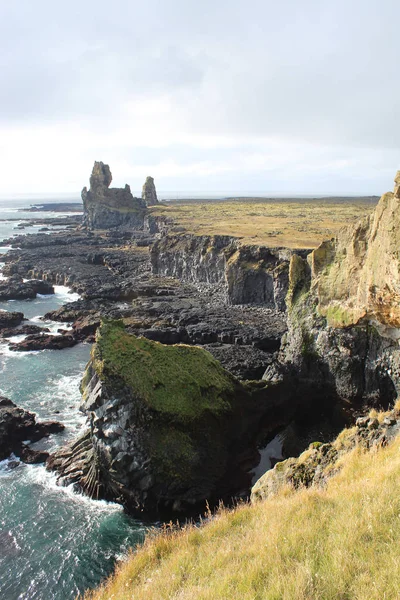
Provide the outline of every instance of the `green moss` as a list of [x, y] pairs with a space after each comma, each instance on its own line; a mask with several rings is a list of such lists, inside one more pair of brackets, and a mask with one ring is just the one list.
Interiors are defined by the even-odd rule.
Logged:
[[345, 309], [339, 305], [331, 305], [326, 308], [324, 317], [326, 317], [328, 325], [334, 327], [345, 327], [354, 324], [354, 317], [353, 312]]
[[151, 408], [162, 413], [167, 413], [181, 421], [196, 420], [205, 410], [217, 416], [230, 410], [229, 398], [241, 384], [232, 376], [206, 351], [197, 347], [182, 345], [165, 346], [147, 339], [136, 337], [127, 333], [122, 322], [103, 322], [99, 332], [93, 358], [94, 367], [101, 379], [116, 377], [119, 382], [126, 385]]
[[311, 449], [316, 449], [320, 448], [323, 444], [322, 442], [316, 441], [314, 442], [312, 442], [309, 447]]
[[170, 427], [165, 427], [160, 429], [152, 436], [150, 444], [150, 453], [154, 462], [153, 464], [157, 465], [159, 471], [165, 477], [176, 482], [187, 482], [198, 460], [198, 455], [188, 434]]

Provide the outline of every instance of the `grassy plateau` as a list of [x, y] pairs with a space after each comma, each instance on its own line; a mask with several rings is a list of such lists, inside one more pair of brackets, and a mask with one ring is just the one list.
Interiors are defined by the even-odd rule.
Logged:
[[371, 213], [379, 198], [371, 197], [359, 198], [285, 199], [268, 199], [244, 198], [213, 201], [174, 201], [151, 208], [151, 214], [170, 218], [173, 224], [172, 230], [203, 235], [223, 234], [241, 238], [243, 244], [250, 244], [296, 248], [313, 248], [318, 246], [323, 240], [334, 236], [339, 229]]

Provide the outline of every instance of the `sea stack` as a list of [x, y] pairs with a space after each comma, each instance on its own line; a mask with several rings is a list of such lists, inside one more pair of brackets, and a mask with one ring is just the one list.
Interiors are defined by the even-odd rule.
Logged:
[[90, 229], [107, 229], [125, 226], [137, 229], [141, 229], [143, 226], [146, 207], [142, 199], [133, 197], [129, 186], [127, 183], [124, 188], [110, 188], [112, 177], [111, 171], [109, 165], [96, 161], [94, 165], [90, 179], [90, 190], [84, 187], [82, 191], [82, 197], [84, 208], [84, 225]]
[[159, 204], [153, 177], [148, 176], [143, 186], [142, 191], [142, 198], [147, 206], [151, 206]]

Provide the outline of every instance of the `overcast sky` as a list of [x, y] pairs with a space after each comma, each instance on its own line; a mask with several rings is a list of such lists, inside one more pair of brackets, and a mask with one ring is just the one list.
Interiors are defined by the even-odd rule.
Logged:
[[160, 190], [330, 194], [379, 194], [393, 187], [391, 182], [400, 163], [399, 141], [400, 137], [400, 3], [396, 0], [163, 0], [71, 0], [62, 3], [51, 0], [0, 0], [0, 194], [62, 192], [78, 192], [88, 181], [94, 159], [110, 164], [114, 186], [129, 184], [138, 191], [147, 175], [153, 175]]

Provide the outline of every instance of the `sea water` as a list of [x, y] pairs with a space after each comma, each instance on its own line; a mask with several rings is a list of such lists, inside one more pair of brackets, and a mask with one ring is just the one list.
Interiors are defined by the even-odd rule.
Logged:
[[[116, 562], [126, 556], [128, 550], [143, 540], [146, 527], [142, 522], [127, 516], [119, 505], [100, 501], [94, 501], [75, 493], [73, 489], [57, 486], [56, 474], [47, 472], [43, 465], [23, 465], [16, 456], [0, 462], [0, 600], [61, 600], [74, 598], [85, 589], [95, 586], [113, 570]], [[85, 416], [78, 410], [81, 402], [79, 384], [90, 353], [90, 345], [82, 344], [61, 351], [49, 350], [34, 352], [10, 352], [7, 343], [0, 343], [0, 395], [7, 397], [20, 406], [36, 413], [39, 419], [57, 420], [65, 424], [65, 431], [33, 445], [32, 448], [50, 451], [80, 434], [85, 429]], [[54, 334], [59, 326], [65, 329], [65, 324], [40, 320], [44, 314], [78, 297], [63, 286], [56, 286], [54, 295], [40, 296], [33, 300], [0, 302], [0, 310], [20, 311], [30, 320], [25, 323], [48, 326]], [[0, 201], [0, 225], [0, 240], [22, 232], [15, 229], [18, 222], [10, 219], [39, 218], [41, 213], [18, 213], [15, 204]], [[44, 213], [46, 217], [65, 215]], [[27, 228], [26, 233], [39, 229]]]

